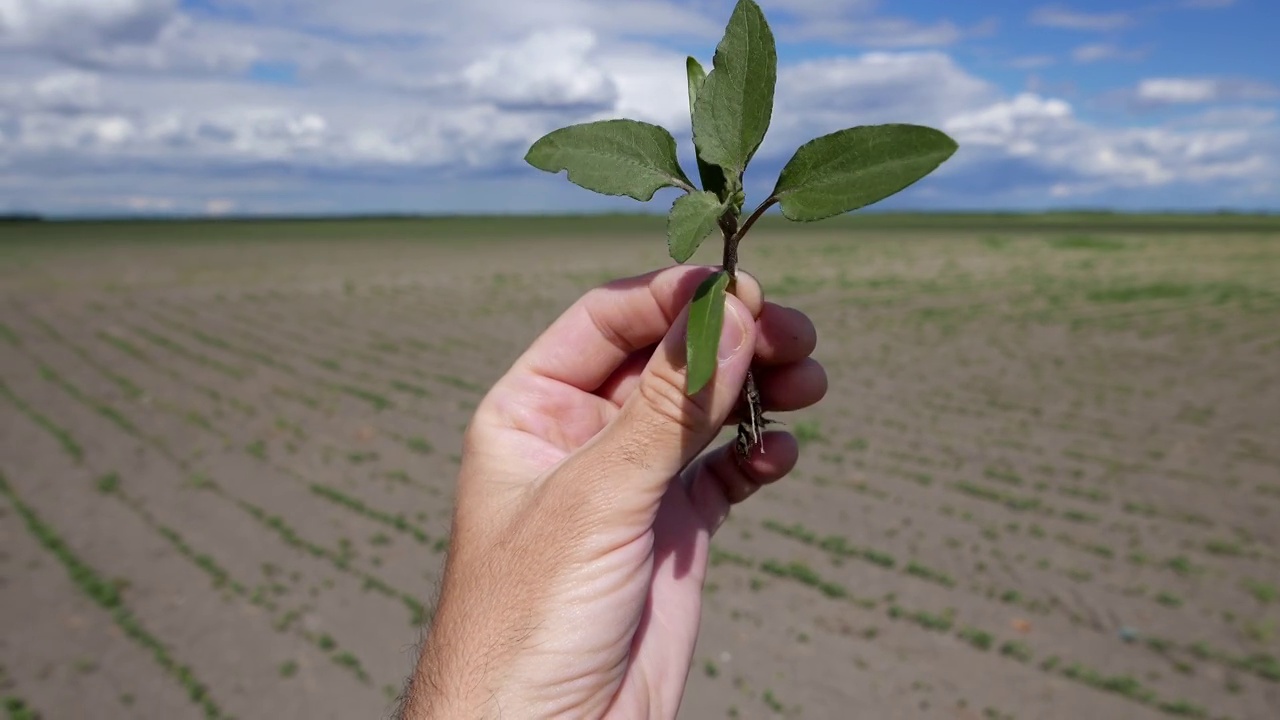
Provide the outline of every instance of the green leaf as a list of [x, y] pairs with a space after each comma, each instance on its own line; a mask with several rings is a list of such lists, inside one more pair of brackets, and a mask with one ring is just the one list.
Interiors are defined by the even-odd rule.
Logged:
[[712, 192], [700, 191], [682, 196], [675, 201], [669, 215], [667, 229], [670, 255], [677, 263], [684, 263], [694, 254], [704, 239], [717, 228], [719, 218], [723, 213], [725, 208], [719, 197]]
[[726, 290], [730, 279], [726, 272], [720, 271], [707, 278], [696, 290], [689, 312], [686, 349], [687, 353], [687, 394], [691, 396], [703, 389], [713, 376], [718, 364], [718, 346], [724, 319]]
[[688, 82], [688, 88], [689, 104], [691, 116], [694, 109], [699, 91], [706, 77], [706, 72], [696, 58], [688, 56], [686, 62], [686, 67]]
[[674, 137], [667, 130], [657, 125], [631, 120], [608, 120], [570, 126], [551, 132], [534, 143], [526, 155], [526, 162], [537, 168], [553, 174], [566, 169], [570, 181], [589, 190], [608, 195], [625, 195], [641, 201], [648, 201], [658, 189], [669, 186], [690, 189], [692, 184], [679, 165]]
[[953, 154], [958, 146], [949, 136], [933, 128], [904, 124], [853, 127], [814, 139], [800, 147], [782, 170], [772, 195], [779, 200], [783, 216], [794, 221], [816, 221], [867, 206], [897, 193], [929, 174]]
[[770, 124], [775, 91], [777, 57], [773, 35], [758, 5], [751, 0], [739, 0], [731, 16], [724, 35], [715, 52], [712, 71], [708, 74], [697, 96], [693, 114], [694, 143], [701, 158], [722, 168], [728, 178], [739, 178], [762, 141]]
[[[707, 162], [700, 156], [696, 157], [702, 189], [715, 193], [722, 201], [726, 196], [725, 189], [726, 185], [723, 170], [718, 166]], [[689, 104], [691, 117], [696, 106], [696, 100], [706, 76], [705, 70], [695, 58], [688, 56], [686, 64], [688, 83]]]

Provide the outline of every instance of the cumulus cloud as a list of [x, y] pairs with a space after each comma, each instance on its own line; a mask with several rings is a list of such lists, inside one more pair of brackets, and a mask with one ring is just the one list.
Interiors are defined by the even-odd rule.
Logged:
[[21, 81], [0, 82], [0, 110], [12, 113], [47, 113], [70, 114], [81, 113], [101, 108], [102, 101], [98, 77], [94, 74], [77, 71], [60, 71], [43, 76]]
[[[663, 125], [678, 134], [691, 132], [686, 86], [685, 55], [665, 49], [639, 44], [620, 43], [611, 47], [610, 52], [600, 57], [600, 67], [611, 79], [617, 90], [617, 99], [613, 107], [600, 109], [592, 118], [626, 117]], [[711, 67], [710, 51], [702, 62], [707, 68]]]
[[[1107, 128], [1092, 126], [1078, 119], [1066, 101], [1024, 94], [951, 119], [945, 126], [968, 152], [971, 162], [981, 164], [1017, 157], [1048, 171], [1047, 176], [1056, 178], [1047, 188], [1053, 197], [1099, 196], [1109, 190], [1165, 187], [1176, 183], [1249, 182], [1278, 172], [1271, 159], [1256, 152], [1257, 134], [1237, 121], [1210, 126]], [[1277, 128], [1271, 127], [1265, 135], [1274, 141]]]
[[800, 141], [849, 125], [885, 122], [916, 122], [943, 128], [961, 144], [957, 155], [920, 189], [939, 202], [984, 204], [1001, 197], [1006, 202], [1030, 198], [1111, 203], [1119, 192], [1150, 193], [1173, 187], [1212, 183], [1215, 189], [1248, 188], [1255, 193], [1280, 176], [1276, 161], [1280, 147], [1280, 129], [1275, 125], [1276, 113], [1221, 113], [1191, 122], [1172, 122], [1153, 127], [1107, 127], [1081, 119], [1072, 104], [1063, 99], [1029, 92], [1009, 97], [963, 68], [945, 53], [875, 53], [835, 61], [804, 63], [783, 69], [780, 91], [778, 105], [785, 109], [775, 121], [757, 162], [770, 177]]
[[257, 48], [233, 37], [212, 38], [206, 29], [178, 10], [176, 0], [0, 0], [0, 47], [52, 58], [78, 67], [173, 72], [230, 73], [242, 71], [261, 55]]
[[833, 58], [800, 63], [781, 69], [776, 104], [780, 111], [776, 131], [786, 134], [789, 126], [796, 132], [832, 131], [848, 125], [893, 122], [939, 123], [958, 111], [995, 98], [999, 94], [994, 86], [960, 68], [948, 54], [937, 51], [921, 52], [873, 52], [854, 57]]
[[617, 90], [611, 79], [598, 68], [592, 57], [597, 41], [596, 34], [584, 28], [561, 28], [533, 33], [515, 45], [497, 48], [465, 68], [461, 74], [475, 96], [511, 108], [566, 107], [586, 107], [597, 108], [611, 106], [617, 97]]
[[943, 127], [964, 144], [999, 148], [1014, 155], [1030, 156], [1040, 152], [1042, 140], [1074, 122], [1071, 105], [1062, 100], [1042, 97], [1026, 92], [1008, 100], [1002, 100], [978, 109], [958, 114], [946, 121]]
[[139, 82], [130, 79], [54, 74], [33, 84], [0, 83], [0, 160], [10, 173], [21, 173], [39, 182], [56, 184], [71, 173], [103, 179], [141, 167], [158, 174], [177, 174], [197, 183], [211, 177], [378, 177], [429, 170], [446, 174], [504, 171], [516, 165], [529, 141], [573, 117], [562, 113], [514, 111], [486, 101], [432, 107], [386, 93], [314, 92], [299, 88], [273, 88], [235, 83], [191, 83], [180, 80]]
[[[589, 205], [641, 209], [636, 203], [600, 199], [530, 171], [521, 159], [530, 142], [555, 127], [595, 119], [626, 116], [671, 127], [691, 169], [683, 50], [688, 47], [708, 65], [725, 15], [673, 0], [551, 0], [535, 5], [506, 0], [451, 3], [417, 0], [205, 0], [223, 12], [212, 15], [164, 0], [0, 0], [0, 197], [14, 207], [107, 207], [130, 211], [210, 213], [387, 208], [394, 197], [403, 209], [471, 210], [538, 209]], [[961, 140], [961, 151], [940, 172], [898, 201], [950, 202], [976, 196], [993, 205], [1018, 197], [1112, 197], [1116, 190], [1209, 184], [1246, 193], [1277, 184], [1277, 117], [1269, 108], [1222, 108], [1218, 104], [1274, 100], [1274, 88], [1223, 79], [1152, 78], [1126, 90], [1125, 102], [1206, 111], [1152, 127], [1116, 128], [1089, 123], [1053, 92], [1011, 96], [937, 47], [856, 52], [780, 66], [777, 110], [753, 169], [761, 178], [776, 172], [802, 141], [854, 124], [913, 122], [944, 128]], [[810, 0], [779, 0], [766, 6], [780, 34], [793, 39], [851, 23], [882, 34], [860, 44], [940, 46], [980, 29], [882, 17], [874, 0], [838, 4]], [[264, 66], [287, 70], [269, 85], [252, 79]], [[1032, 56], [1013, 61], [1024, 69], [1048, 64], [1052, 57]], [[1045, 16], [1050, 21], [1099, 30], [1097, 17], [1085, 22]], [[74, 43], [59, 35], [58, 26], [78, 22]], [[236, 21], [237, 13], [255, 16], [255, 23]]]

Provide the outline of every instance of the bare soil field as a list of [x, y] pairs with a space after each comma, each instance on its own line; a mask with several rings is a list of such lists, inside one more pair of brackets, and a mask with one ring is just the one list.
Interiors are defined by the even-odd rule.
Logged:
[[[1272, 719], [1280, 716], [1280, 228], [1062, 230], [994, 220], [990, 229], [787, 230], [768, 225], [743, 247], [743, 268], [759, 277], [768, 297], [811, 314], [832, 388], [818, 409], [779, 416], [804, 446], [797, 472], [738, 509], [715, 540], [703, 625], [683, 718], [1147, 718]], [[609, 238], [607, 230], [516, 238], [511, 230], [420, 240], [407, 231], [361, 231], [358, 223], [325, 238], [259, 236], [236, 226], [144, 242], [90, 224], [8, 243], [0, 226], [0, 695], [8, 718], [388, 718], [412, 664], [446, 550], [461, 434], [479, 398], [529, 341], [588, 287], [668, 264], [660, 224]], [[694, 261], [717, 260], [710, 245]]]

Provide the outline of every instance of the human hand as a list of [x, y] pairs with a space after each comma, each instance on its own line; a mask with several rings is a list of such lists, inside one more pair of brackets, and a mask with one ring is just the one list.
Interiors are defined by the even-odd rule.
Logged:
[[742, 273], [727, 303], [718, 369], [711, 383], [692, 399], [685, 395], [684, 336], [688, 302], [711, 268], [680, 266], [617, 282], [590, 291], [539, 337], [481, 402], [466, 433], [451, 538], [439, 603], [402, 711], [402, 718], [575, 717], [672, 718], [679, 708], [695, 646], [710, 537], [726, 518], [730, 507], [792, 470], [799, 454], [795, 438], [784, 432], [769, 432], [745, 462], [738, 459], [731, 443], [698, 458], [731, 418], [752, 362], [766, 410], [785, 411], [811, 406], [826, 393], [825, 370], [810, 356], [817, 342], [814, 326], [801, 312], [763, 301], [758, 282]]

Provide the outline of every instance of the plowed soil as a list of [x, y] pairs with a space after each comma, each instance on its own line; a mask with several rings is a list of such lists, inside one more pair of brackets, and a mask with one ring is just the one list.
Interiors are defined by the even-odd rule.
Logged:
[[[802, 440], [803, 458], [795, 474], [739, 508], [716, 539], [704, 623], [682, 716], [690, 718], [1277, 718], [1280, 698], [1280, 235], [1263, 231], [1230, 234], [889, 232], [762, 232], [743, 247], [743, 267], [760, 278], [768, 296], [812, 315], [832, 387], [821, 407], [777, 418]], [[14, 718], [27, 707], [45, 718], [365, 718], [391, 716], [431, 606], [444, 553], [462, 430], [481, 395], [531, 339], [588, 287], [667, 264], [662, 237], [415, 240], [390, 238], [229, 240], [25, 244], [0, 256], [0, 684]]]

